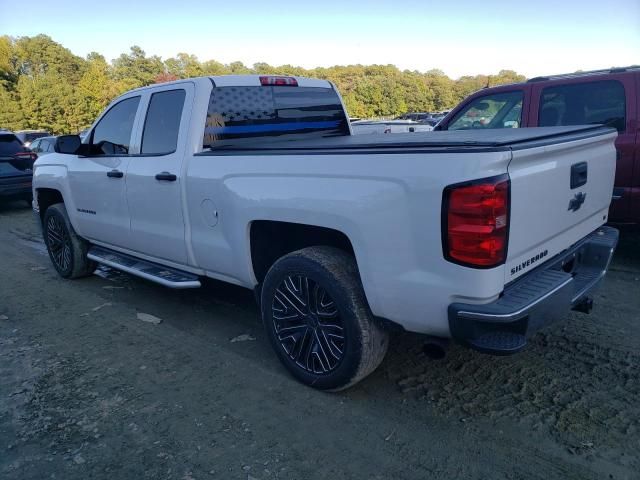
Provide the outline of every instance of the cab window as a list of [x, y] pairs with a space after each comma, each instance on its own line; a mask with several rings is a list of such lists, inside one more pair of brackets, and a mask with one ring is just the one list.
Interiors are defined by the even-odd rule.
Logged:
[[521, 91], [498, 93], [477, 98], [470, 102], [463, 110], [459, 112], [449, 124], [448, 130], [503, 128], [517, 128], [521, 126], [522, 107], [523, 103], [524, 93]]
[[602, 124], [616, 128], [620, 132], [625, 130], [626, 102], [624, 88], [620, 82], [614, 80], [553, 86], [544, 88], [541, 95], [538, 122], [539, 126]]
[[184, 89], [179, 89], [159, 92], [152, 94], [149, 105], [144, 125], [141, 148], [141, 153], [159, 155], [173, 153], [176, 149], [181, 117], [186, 93]]
[[136, 96], [125, 99], [114, 105], [101, 119], [92, 132], [91, 145], [91, 153], [99, 155], [125, 155], [129, 153], [131, 135], [140, 97]]

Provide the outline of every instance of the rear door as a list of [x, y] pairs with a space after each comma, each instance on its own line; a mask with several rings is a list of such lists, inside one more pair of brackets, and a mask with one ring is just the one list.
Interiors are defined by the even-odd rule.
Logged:
[[584, 78], [563, 80], [562, 82], [545, 83], [534, 85], [531, 118], [533, 126], [550, 126], [592, 124], [600, 123], [614, 127], [619, 131], [616, 141], [617, 155], [615, 185], [611, 207], [611, 221], [631, 221], [631, 208], [632, 198], [630, 194], [633, 182], [635, 147], [637, 128], [636, 124], [637, 112], [634, 79], [631, 74], [607, 74], [605, 79]]
[[184, 174], [183, 163], [187, 139], [187, 132], [194, 92], [194, 85], [188, 82], [153, 89], [145, 94], [144, 101], [146, 109], [139, 139], [140, 153], [131, 157], [126, 174], [127, 197], [131, 220], [131, 239], [128, 245], [131, 249], [157, 258], [181, 264], [189, 264], [185, 238], [185, 226], [183, 212], [182, 187], [184, 183]]

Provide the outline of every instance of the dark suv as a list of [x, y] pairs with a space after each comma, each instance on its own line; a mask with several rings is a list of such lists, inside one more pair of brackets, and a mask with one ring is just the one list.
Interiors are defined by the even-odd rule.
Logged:
[[640, 66], [635, 66], [588, 72], [533, 78], [524, 83], [505, 85], [481, 90], [467, 97], [440, 122], [434, 130], [535, 127], [540, 126], [594, 124], [604, 124], [616, 128], [619, 132], [616, 144], [618, 159], [610, 218], [612, 222], [640, 223]]
[[27, 148], [23, 146], [23, 144], [13, 133], [5, 131], [0, 131], [0, 199], [7, 198], [21, 198], [31, 203], [32, 189], [32, 174], [33, 164], [37, 156]]

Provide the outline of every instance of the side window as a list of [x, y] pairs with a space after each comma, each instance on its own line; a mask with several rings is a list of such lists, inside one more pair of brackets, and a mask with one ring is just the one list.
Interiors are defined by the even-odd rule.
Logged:
[[30, 148], [32, 152], [38, 153], [42, 151], [40, 148], [40, 146], [41, 140], [36, 140], [31, 144]]
[[164, 154], [176, 152], [177, 142], [180, 124], [186, 92], [182, 89], [177, 90], [163, 91], [152, 94], [146, 116], [142, 139], [141, 153], [146, 154]]
[[489, 128], [517, 128], [521, 126], [521, 117], [524, 94], [522, 90], [518, 91], [499, 93], [476, 98], [460, 112], [456, 116], [449, 124], [448, 130], [474, 129]]
[[602, 124], [613, 127], [620, 131], [625, 131], [626, 102], [624, 88], [620, 82], [613, 80], [554, 86], [544, 88], [541, 95], [538, 122], [539, 126]]
[[93, 130], [91, 141], [93, 154], [104, 155], [125, 155], [129, 153], [131, 134], [140, 98], [140, 96], [125, 99], [113, 106], [102, 118]]

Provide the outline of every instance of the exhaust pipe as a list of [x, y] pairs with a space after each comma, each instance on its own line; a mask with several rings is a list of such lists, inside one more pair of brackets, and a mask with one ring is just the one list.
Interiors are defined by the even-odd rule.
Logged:
[[443, 359], [446, 355], [447, 350], [450, 342], [448, 339], [439, 337], [432, 336], [428, 336], [424, 342], [422, 350], [425, 355], [429, 358], [436, 360]]
[[593, 307], [593, 298], [591, 297], [586, 297], [583, 299], [578, 303], [574, 306], [573, 305], [572, 310], [587, 314], [589, 314], [591, 311]]

